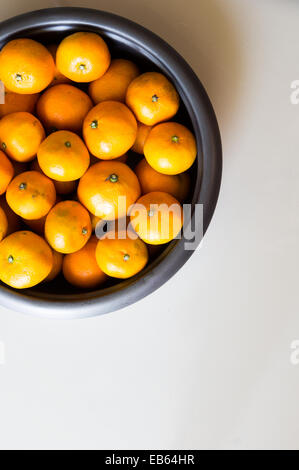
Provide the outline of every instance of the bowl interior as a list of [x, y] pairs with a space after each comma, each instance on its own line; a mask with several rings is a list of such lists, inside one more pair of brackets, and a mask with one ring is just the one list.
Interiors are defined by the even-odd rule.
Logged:
[[[143, 50], [132, 42], [120, 35], [94, 27], [82, 27], [82, 25], [76, 25], [60, 24], [59, 26], [39, 27], [40, 26], [24, 29], [18, 33], [14, 33], [4, 41], [22, 37], [30, 38], [41, 42], [45, 45], [54, 44], [58, 44], [66, 35], [79, 31], [90, 31], [100, 33], [107, 43], [111, 52], [112, 58], [125, 58], [134, 61], [139, 67], [141, 72], [152, 71], [160, 71], [168, 76], [167, 71], [158, 66], [159, 60], [153, 53], [149, 54], [147, 50]], [[112, 290], [124, 288], [131, 281], [122, 281], [111, 279], [104, 284], [99, 291], [89, 291], [76, 288], [67, 283], [61, 274], [52, 282], [42, 284], [33, 288], [21, 292], [31, 297], [46, 297], [49, 301], [52, 296], [56, 298], [72, 295], [81, 295], [85, 292], [92, 292], [95, 294], [104, 295]], [[161, 258], [165, 258], [170, 250], [174, 247], [177, 242], [176, 240], [168, 244], [157, 247], [149, 247], [150, 259], [148, 267], [145, 269], [150, 269], [152, 264], [157, 264]], [[177, 114], [173, 119], [193, 130], [192, 121], [182, 98], [180, 108]], [[191, 178], [191, 185], [188, 203], [192, 200], [196, 183], [198, 184], [198, 174], [203, 173], [198, 167], [198, 162], [197, 160], [189, 171]], [[129, 151], [129, 158], [130, 164], [132, 167], [143, 157]], [[87, 87], [85, 84], [79, 87], [86, 91]], [[0, 42], [0, 49], [5, 45]], [[140, 278], [141, 273], [136, 277]]]

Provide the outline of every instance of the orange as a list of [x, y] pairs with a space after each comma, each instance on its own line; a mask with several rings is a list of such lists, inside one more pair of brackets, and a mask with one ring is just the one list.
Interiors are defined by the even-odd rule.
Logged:
[[138, 67], [131, 61], [123, 59], [114, 59], [106, 73], [101, 78], [89, 84], [89, 94], [94, 102], [96, 104], [97, 104], [103, 101], [107, 101], [111, 100], [116, 101], [125, 102], [126, 92], [128, 87], [132, 80], [138, 76], [139, 72]]
[[183, 172], [190, 168], [196, 159], [197, 149], [195, 137], [185, 126], [174, 122], [161, 123], [152, 129], [145, 143], [144, 150], [145, 157], [150, 165], [158, 172], [168, 175], [175, 175]]
[[88, 241], [92, 232], [91, 221], [87, 210], [79, 203], [75, 201], [62, 201], [54, 206], [49, 213], [46, 219], [45, 228], [45, 236], [52, 248], [58, 252], [67, 254], [75, 252], [81, 249]]
[[[56, 191], [57, 194], [64, 195], [69, 194], [75, 192], [75, 191], [77, 187], [77, 181], [65, 181], [67, 182], [57, 181], [53, 179], [51, 180], [53, 181]], [[44, 174], [39, 165], [37, 158], [32, 162], [30, 169], [32, 169], [31, 170], [40, 172], [40, 173]]]
[[151, 192], [141, 197], [136, 203], [131, 212], [131, 223], [133, 228], [142, 240], [149, 244], [157, 245], [167, 243], [176, 237], [179, 233], [182, 227], [183, 221], [183, 213], [182, 208], [178, 201], [172, 196], [164, 192]]
[[47, 48], [51, 54], [53, 58], [55, 65], [55, 69], [53, 81], [51, 82], [49, 86], [54, 86], [60, 84], [66, 84], [71, 82], [71, 80], [66, 77], [62, 74], [61, 74], [57, 68], [56, 63], [56, 54], [58, 47], [58, 45], [54, 44], [50, 44], [52, 45], [48, 45]]
[[160, 191], [165, 192], [170, 194], [181, 202], [184, 202], [189, 192], [190, 182], [190, 178], [187, 173], [183, 173], [176, 175], [165, 175], [160, 173], [155, 170], [147, 163], [146, 159], [142, 159], [135, 168], [135, 172], [139, 180], [141, 187], [142, 193], [146, 194], [150, 192]]
[[126, 216], [128, 208], [135, 202], [140, 195], [140, 186], [137, 177], [134, 173], [126, 164], [119, 162], [112, 161], [110, 162], [101, 162], [94, 165], [89, 169], [81, 179], [78, 188], [78, 195], [79, 199], [92, 214], [103, 219], [110, 220]]
[[134, 79], [129, 85], [126, 96], [126, 103], [133, 111], [138, 121], [149, 126], [152, 126], [162, 121], [165, 121], [173, 117], [177, 112], [179, 108], [179, 96], [174, 87], [171, 83], [163, 74], [155, 72], [147, 72]]
[[67, 84], [61, 84], [49, 88], [40, 98], [37, 103], [37, 114], [40, 119], [48, 131], [67, 130], [75, 132], [81, 132], [84, 119], [88, 112], [93, 106], [92, 101], [86, 93], [71, 85]]
[[17, 112], [4, 116], [0, 121], [0, 139], [1, 147], [9, 157], [17, 161], [24, 162], [30, 161], [34, 158], [41, 143], [45, 137], [44, 129], [38, 119], [31, 114], [26, 112]]
[[54, 76], [55, 66], [53, 59], [49, 51], [42, 44], [30, 39], [16, 39], [7, 43], [2, 49], [0, 53], [0, 77], [7, 89], [14, 92], [22, 94], [31, 94], [38, 93], [45, 89], [52, 81]]
[[131, 150], [132, 150], [137, 153], [142, 154], [143, 154], [144, 146], [146, 140], [152, 128], [152, 126], [148, 126], [139, 122], [138, 123], [137, 136], [134, 144]]
[[139, 238], [131, 239], [126, 231], [119, 238], [113, 239], [106, 237], [99, 239], [96, 250], [96, 259], [100, 269], [108, 275], [112, 277], [123, 279], [129, 278], [135, 275], [145, 267], [148, 261], [148, 253], [146, 245]]
[[106, 72], [110, 64], [111, 59], [109, 50], [104, 40], [97, 34], [89, 32], [79, 32], [68, 36], [62, 41], [58, 47], [56, 55], [56, 64], [59, 71], [65, 76], [75, 82], [90, 82], [98, 79]]
[[48, 136], [40, 146], [37, 155], [39, 165], [42, 171], [49, 177], [59, 181], [65, 182], [77, 180], [85, 173], [89, 166], [90, 162], [89, 153], [83, 141], [75, 134], [69, 131], [58, 131]]
[[0, 279], [5, 283], [12, 287], [19, 289], [30, 288], [40, 283], [47, 277], [51, 270], [53, 265], [53, 258], [52, 251], [44, 239], [37, 235], [29, 231], [20, 231], [12, 234], [5, 238], [0, 244]]
[[23, 112], [34, 113], [36, 104], [39, 98], [40, 94], [26, 94], [26, 95], [13, 92], [9, 91], [10, 90], [5, 90], [5, 103], [0, 105], [0, 118], [6, 115], [17, 112]]
[[0, 206], [3, 210], [4, 211], [7, 218], [8, 223], [7, 234], [5, 235], [8, 235], [19, 230], [21, 226], [21, 220], [12, 210], [7, 203], [5, 195], [2, 195], [0, 199]]
[[13, 177], [14, 173], [14, 169], [12, 164], [5, 154], [0, 149], [0, 195], [4, 193], [6, 190], [8, 185]]
[[8, 220], [6, 215], [2, 207], [0, 207], [0, 241], [7, 235], [8, 227]]
[[6, 196], [7, 201], [12, 210], [19, 216], [29, 220], [39, 219], [47, 214], [55, 203], [56, 199], [56, 193], [54, 185], [52, 181], [44, 175], [35, 171], [29, 171], [16, 176], [9, 185], [7, 189]]
[[63, 264], [63, 273], [65, 278], [69, 283], [81, 288], [91, 289], [96, 287], [107, 279], [106, 275], [100, 268], [96, 260], [96, 249], [98, 240], [94, 235], [82, 249], [76, 252], [77, 253], [68, 254], [64, 257]]
[[100, 159], [109, 160], [122, 156], [130, 149], [136, 140], [137, 130], [137, 123], [135, 118], [131, 111], [123, 104], [115, 101], [107, 101], [99, 104], [92, 109], [87, 115], [84, 121], [83, 128], [83, 135], [87, 146], [92, 154]]
[[53, 265], [51, 270], [48, 276], [46, 277], [45, 282], [49, 282], [53, 280], [58, 276], [62, 269], [63, 257], [63, 255], [54, 250], [52, 251], [53, 257]]

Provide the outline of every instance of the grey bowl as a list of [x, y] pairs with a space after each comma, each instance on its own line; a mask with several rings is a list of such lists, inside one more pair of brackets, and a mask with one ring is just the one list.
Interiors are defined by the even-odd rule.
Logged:
[[[192, 128], [196, 136], [199, 156], [196, 163], [191, 169], [192, 181], [192, 217], [188, 223], [199, 232], [205, 233], [213, 215], [220, 189], [222, 166], [222, 156], [220, 136], [216, 118], [210, 101], [201, 83], [190, 67], [180, 55], [162, 39], [148, 30], [129, 20], [106, 12], [82, 8], [55, 8], [35, 11], [12, 18], [0, 24], [0, 48], [9, 40], [19, 37], [27, 37], [36, 39], [46, 44], [60, 41], [66, 35], [76, 31], [92, 31], [101, 34], [108, 43], [113, 55], [131, 58], [140, 65], [141, 70], [159, 70], [170, 78], [175, 85], [181, 97], [182, 105], [176, 119]], [[80, 291], [70, 287], [61, 278], [51, 283], [22, 291], [17, 291], [0, 283], [0, 304], [14, 310], [45, 317], [60, 318], [78, 318], [93, 316], [111, 312], [129, 305], [143, 298], [161, 286], [177, 272], [194, 252], [185, 249], [185, 236], [165, 246], [141, 273], [126, 281], [112, 283], [99, 290], [89, 291]], [[203, 220], [202, 227], [195, 219], [195, 204], [203, 204]]]

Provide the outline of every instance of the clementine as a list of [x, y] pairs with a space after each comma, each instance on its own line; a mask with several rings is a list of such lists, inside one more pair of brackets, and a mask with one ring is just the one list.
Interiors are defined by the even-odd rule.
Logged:
[[149, 164], [158, 172], [168, 175], [175, 175], [183, 172], [190, 168], [196, 159], [197, 149], [195, 137], [185, 126], [174, 122], [167, 122], [155, 126], [151, 131], [145, 143], [144, 150], [145, 157]]
[[131, 212], [131, 224], [133, 228], [142, 240], [149, 244], [157, 245], [167, 243], [176, 237], [179, 233], [182, 227], [183, 221], [183, 212], [180, 203], [172, 196], [164, 192], [151, 192], [139, 198]]
[[52, 251], [44, 239], [37, 235], [29, 231], [20, 231], [12, 234], [5, 238], [0, 244], [0, 280], [10, 286], [19, 289], [30, 288], [40, 283], [47, 277], [51, 270], [53, 265], [53, 258]]
[[80, 180], [78, 188], [78, 197], [82, 204], [94, 215], [103, 219], [110, 220], [126, 216], [128, 209], [138, 198], [141, 192], [139, 183], [137, 177], [134, 173], [126, 164], [119, 162], [112, 161], [110, 162], [101, 162], [94, 165], [90, 168]]
[[80, 178], [85, 173], [89, 166], [90, 162], [89, 153], [83, 141], [75, 134], [69, 131], [58, 131], [48, 136], [40, 146], [37, 155], [39, 165], [42, 171], [49, 177], [59, 181], [65, 182], [74, 181]]
[[87, 115], [83, 124], [83, 135], [87, 146], [92, 154], [100, 159], [109, 160], [122, 156], [130, 149], [136, 140], [137, 130], [137, 123], [135, 118], [131, 111], [124, 104], [114, 101], [105, 101], [95, 106]]
[[29, 171], [16, 176], [9, 185], [6, 192], [6, 198], [9, 205], [14, 212], [21, 217], [31, 220], [39, 219], [47, 214], [55, 203], [56, 199], [56, 193], [54, 185], [52, 181], [44, 175], [35, 171]]
[[88, 112], [92, 107], [93, 105], [91, 100], [87, 94], [81, 90], [69, 84], [62, 84], [50, 87], [40, 98], [37, 103], [37, 115], [48, 131], [67, 130], [75, 132], [81, 132], [84, 119]]
[[89, 94], [95, 104], [97, 104], [103, 101], [107, 101], [111, 100], [114, 101], [125, 102], [126, 92], [128, 87], [132, 80], [138, 76], [139, 72], [138, 67], [131, 61], [123, 59], [114, 59], [106, 73], [97, 80], [90, 83], [89, 88]]
[[79, 203], [75, 201], [62, 201], [54, 206], [49, 213], [46, 219], [45, 228], [45, 235], [47, 240], [53, 249], [61, 253], [67, 254], [75, 252], [81, 249], [88, 241], [92, 232], [90, 217], [87, 210]]
[[124, 232], [121, 236], [114, 239], [107, 237], [102, 238], [98, 242], [96, 250], [96, 259], [100, 269], [108, 275], [112, 277], [123, 279], [129, 278], [135, 275], [145, 267], [148, 261], [148, 251], [144, 242], [138, 238], [132, 239], [128, 236], [128, 233]]
[[62, 41], [58, 47], [56, 55], [56, 64], [59, 71], [65, 76], [75, 82], [90, 82], [98, 79], [106, 72], [110, 64], [111, 59], [109, 50], [105, 42], [98, 34], [89, 32], [78, 32], [68, 36]]
[[7, 89], [14, 92], [22, 94], [31, 94], [38, 93], [45, 89], [52, 81], [54, 76], [55, 66], [53, 59], [49, 51], [40, 43], [31, 39], [16, 39], [7, 43], [2, 49], [0, 53], [0, 77]]
[[17, 112], [4, 116], [0, 121], [0, 139], [1, 147], [9, 157], [16, 161], [25, 162], [32, 160], [34, 158], [41, 143], [45, 137], [44, 129], [38, 119], [31, 114], [26, 112]]
[[83, 248], [75, 253], [69, 254], [64, 257], [63, 264], [63, 273], [65, 278], [69, 283], [81, 288], [89, 289], [94, 288], [103, 283], [107, 279], [107, 275], [101, 270], [96, 260], [96, 249], [98, 242], [97, 236], [92, 236], [91, 238]]
[[148, 72], [139, 76], [132, 81], [127, 89], [126, 102], [129, 107], [134, 113], [138, 121], [149, 126], [152, 126], [162, 121], [165, 121], [173, 117], [177, 112], [179, 108], [179, 96], [171, 82], [161, 73], [153, 72]]

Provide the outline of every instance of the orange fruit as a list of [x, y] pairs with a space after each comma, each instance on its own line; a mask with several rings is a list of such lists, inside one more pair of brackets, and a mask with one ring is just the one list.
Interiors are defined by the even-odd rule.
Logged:
[[87, 146], [92, 154], [100, 159], [109, 160], [122, 156], [130, 149], [136, 140], [137, 130], [137, 123], [135, 118], [131, 111], [124, 104], [114, 101], [106, 101], [95, 106], [87, 115], [83, 124], [83, 135]]
[[90, 83], [89, 88], [89, 94], [96, 105], [101, 102], [110, 100], [115, 101], [125, 102], [126, 92], [128, 87], [132, 80], [138, 76], [139, 72], [138, 67], [131, 61], [123, 59], [114, 59], [106, 73], [97, 80]]
[[[64, 195], [72, 193], [76, 191], [77, 185], [77, 181], [65, 181], [67, 182], [57, 181], [53, 179], [52, 180], [56, 189], [56, 193], [60, 195]], [[32, 163], [30, 167], [31, 170], [40, 172], [40, 173], [44, 174], [42, 170], [39, 165], [37, 158], [32, 162]]]
[[53, 81], [51, 82], [49, 86], [54, 86], [60, 84], [67, 84], [71, 82], [71, 80], [66, 77], [62, 74], [61, 74], [57, 68], [56, 63], [56, 54], [58, 47], [58, 45], [54, 44], [50, 44], [52, 45], [48, 45], [47, 48], [51, 54], [53, 58], [55, 65], [55, 69]]
[[131, 239], [126, 231], [120, 237], [113, 239], [106, 237], [99, 239], [96, 250], [96, 259], [100, 269], [108, 275], [112, 277], [123, 279], [129, 278], [135, 275], [145, 267], [148, 261], [148, 251], [144, 242], [138, 238]]
[[56, 55], [56, 64], [59, 71], [66, 77], [75, 82], [90, 82], [98, 79], [106, 72], [110, 64], [111, 59], [109, 50], [104, 40], [97, 34], [89, 32], [78, 32], [68, 36], [62, 41], [58, 47]]
[[62, 269], [63, 257], [63, 255], [62, 254], [57, 252], [54, 250], [52, 250], [53, 258], [53, 265], [51, 270], [48, 276], [46, 277], [45, 282], [49, 282], [53, 280], [58, 276]]
[[21, 217], [31, 220], [39, 219], [47, 214], [55, 203], [56, 199], [56, 193], [54, 185], [52, 181], [44, 175], [35, 171], [29, 171], [16, 176], [9, 185], [6, 192], [6, 198], [9, 205], [14, 212]]
[[7, 203], [5, 195], [2, 195], [0, 199], [0, 206], [3, 210], [4, 211], [7, 218], [8, 226], [6, 235], [8, 235], [19, 230], [21, 226], [21, 220], [12, 210]]
[[8, 227], [8, 222], [7, 217], [2, 207], [0, 207], [0, 241], [7, 235]]
[[83, 141], [75, 134], [69, 131], [59, 131], [50, 135], [43, 141], [38, 150], [37, 156], [39, 165], [42, 171], [49, 177], [62, 182], [74, 181], [80, 178], [85, 173], [89, 166], [90, 162], [89, 153]]
[[144, 146], [146, 140], [152, 128], [152, 126], [148, 126], [139, 122], [138, 123], [137, 136], [134, 144], [131, 150], [139, 154], [143, 154]]
[[13, 166], [11, 162], [1, 150], [0, 151], [0, 195], [2, 195], [6, 190], [8, 185], [12, 179], [14, 174], [14, 170]]
[[82, 249], [76, 252], [77, 253], [68, 254], [64, 257], [63, 264], [63, 273], [65, 278], [69, 283], [81, 288], [91, 289], [96, 287], [107, 279], [106, 275], [100, 268], [96, 260], [96, 250], [98, 239], [94, 235]]
[[10, 90], [5, 90], [5, 103], [0, 105], [0, 118], [6, 115], [17, 112], [27, 112], [33, 114], [35, 110], [35, 107], [40, 95], [38, 94], [26, 94], [26, 95], [13, 92], [9, 91]]
[[196, 141], [194, 135], [183, 125], [173, 122], [158, 124], [151, 131], [145, 143], [144, 150], [145, 157], [149, 164], [158, 172], [168, 175], [175, 175], [183, 172], [190, 168], [196, 159], [197, 151]]
[[53, 258], [52, 251], [44, 239], [37, 235], [29, 231], [20, 231], [12, 234], [5, 238], [0, 244], [0, 278], [5, 284], [18, 289], [30, 288], [40, 283], [47, 277], [51, 270], [53, 265]]
[[179, 96], [171, 82], [161, 73], [153, 72], [148, 72], [139, 76], [132, 81], [127, 89], [126, 102], [129, 107], [134, 113], [138, 121], [149, 126], [152, 126], [162, 121], [165, 121], [173, 117], [177, 112], [179, 108]]
[[67, 130], [74, 132], [81, 132], [84, 119], [88, 112], [92, 107], [93, 105], [91, 100], [87, 94], [81, 90], [69, 84], [61, 84], [49, 88], [40, 98], [37, 103], [37, 114], [40, 119], [48, 131]]
[[151, 192], [139, 198], [131, 212], [131, 221], [132, 227], [143, 241], [149, 244], [157, 245], [167, 243], [176, 237], [179, 233], [182, 227], [183, 221], [183, 213], [182, 208], [178, 201], [172, 196], [164, 192]]
[[45, 228], [45, 235], [47, 240], [53, 249], [61, 253], [65, 253], [66, 254], [75, 252], [81, 249], [88, 241], [92, 232], [90, 217], [87, 210], [79, 203], [75, 201], [62, 201], [54, 206], [49, 213], [46, 219]]
[[126, 216], [128, 208], [137, 200], [141, 193], [139, 183], [137, 177], [134, 173], [126, 164], [119, 162], [112, 161], [110, 162], [101, 162], [94, 165], [90, 168], [80, 180], [78, 188], [78, 197], [82, 204], [94, 215], [103, 219], [110, 220]]
[[170, 194], [181, 202], [184, 202], [189, 192], [190, 182], [190, 178], [187, 173], [183, 173], [176, 175], [168, 175], [162, 174], [153, 169], [147, 162], [146, 159], [142, 159], [137, 165], [135, 169], [135, 172], [139, 180], [142, 192], [144, 194], [157, 191], [160, 192], [160, 191], [165, 192]]
[[31, 94], [38, 93], [45, 89], [52, 81], [54, 76], [55, 66], [53, 59], [49, 51], [42, 44], [30, 39], [16, 39], [7, 43], [2, 49], [0, 53], [0, 77], [7, 89], [14, 92], [22, 94]]
[[41, 143], [45, 137], [44, 129], [38, 119], [31, 114], [26, 112], [17, 112], [4, 116], [0, 121], [0, 139], [1, 147], [9, 157], [16, 161], [25, 162], [32, 160], [34, 158]]

